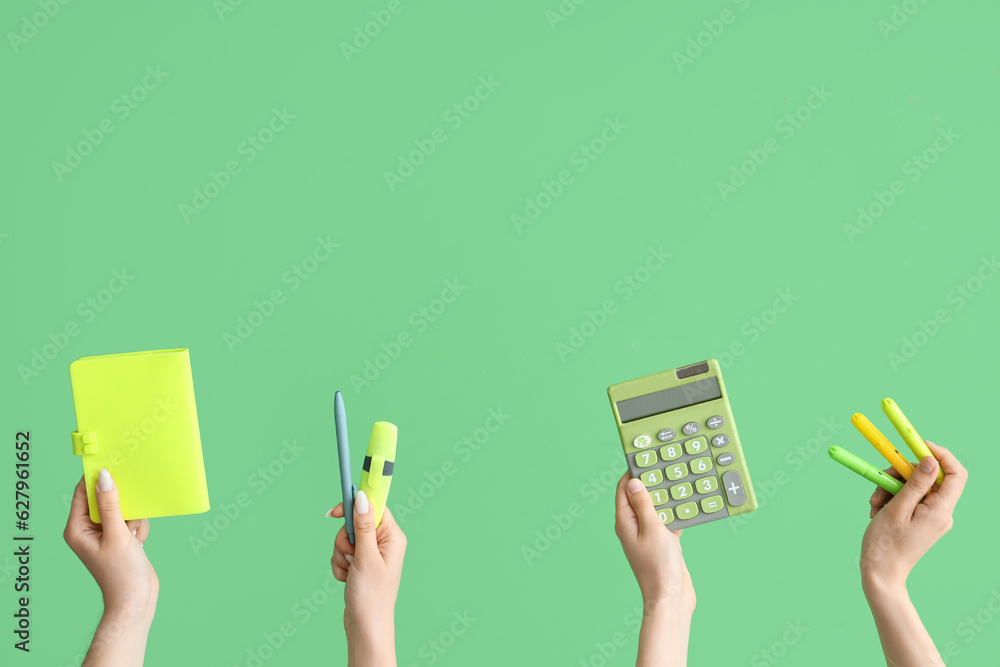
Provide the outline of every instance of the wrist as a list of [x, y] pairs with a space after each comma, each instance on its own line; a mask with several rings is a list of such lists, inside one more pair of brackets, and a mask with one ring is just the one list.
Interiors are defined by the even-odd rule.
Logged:
[[395, 665], [394, 621], [391, 615], [380, 622], [355, 622], [353, 619], [349, 620], [346, 630], [348, 645], [348, 665], [368, 665], [381, 667]]
[[656, 597], [644, 598], [643, 603], [643, 619], [659, 623], [678, 623], [686, 616], [690, 616], [691, 612], [684, 609], [679, 597], [671, 597]]
[[151, 623], [155, 612], [157, 596], [154, 594], [145, 600], [122, 600], [105, 598], [105, 605], [103, 618], [123, 626], [144, 626], [148, 627]]
[[908, 592], [906, 588], [906, 576], [895, 572], [884, 572], [879, 570], [862, 568], [862, 589], [869, 601], [894, 598], [901, 596], [908, 597]]

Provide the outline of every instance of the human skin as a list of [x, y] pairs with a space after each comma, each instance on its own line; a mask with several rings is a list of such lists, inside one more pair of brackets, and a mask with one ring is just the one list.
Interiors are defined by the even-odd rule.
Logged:
[[90, 519], [86, 489], [83, 478], [76, 486], [63, 538], [95, 579], [103, 595], [104, 611], [83, 664], [87, 667], [130, 667], [142, 665], [149, 631], [154, 616], [159, 589], [159, 580], [143, 548], [151, 529], [147, 519], [125, 521], [120, 510], [118, 489], [109, 472], [101, 469], [96, 488], [96, 499], [101, 523], [95, 523]]
[[677, 667], [686, 665], [691, 621], [696, 604], [696, 597], [691, 578], [683, 558], [680, 540], [682, 531], [672, 532], [661, 522], [653, 506], [652, 499], [639, 479], [630, 479], [627, 472], [618, 483], [616, 494], [616, 513], [615, 530], [640, 589], [643, 601], [643, 616], [640, 633], [636, 667]]
[[[396, 667], [394, 636], [394, 611], [400, 583], [406, 547], [406, 537], [394, 519], [390, 510], [386, 506], [380, 525], [376, 528], [371, 503], [363, 491], [359, 491], [354, 504], [355, 544], [351, 544], [343, 526], [336, 536], [331, 563], [335, 579], [345, 582], [345, 602], [344, 625], [347, 638], [349, 667]], [[344, 512], [342, 502], [326, 513], [329, 517], [343, 518]]]
[[[872, 612], [887, 664], [891, 667], [903, 665], [945, 665], [911, 601], [906, 584], [912, 569], [924, 554], [952, 528], [954, 508], [964, 489], [968, 476], [967, 471], [947, 449], [925, 440], [933, 456], [922, 459], [901, 491], [894, 496], [884, 489], [878, 488], [870, 499], [870, 523], [863, 537], [860, 566], [863, 590]], [[939, 464], [945, 475], [943, 482], [935, 487]], [[891, 468], [885, 472], [899, 478], [899, 474]]]

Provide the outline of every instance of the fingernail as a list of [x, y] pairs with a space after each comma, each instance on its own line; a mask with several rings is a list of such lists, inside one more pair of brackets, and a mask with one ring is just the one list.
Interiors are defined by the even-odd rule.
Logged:
[[641, 492], [643, 489], [643, 484], [639, 479], [633, 478], [628, 481], [627, 486], [628, 491], [633, 494]]
[[136, 536], [137, 534], [137, 529], [133, 529], [131, 532], [133, 536]]
[[919, 466], [921, 471], [927, 473], [933, 472], [936, 467], [936, 460], [931, 456], [925, 456], [921, 461]]
[[355, 508], [357, 513], [362, 515], [369, 513], [371, 506], [369, 499], [363, 490], [359, 490], [355, 499]]
[[97, 487], [100, 491], [105, 492], [111, 491], [114, 487], [114, 482], [109, 472], [106, 468], [102, 468], [99, 472], [99, 475], [97, 483]]
[[353, 564], [354, 556], [349, 554], [345, 554], [345, 558], [349, 564]]
[[332, 517], [333, 508], [332, 508], [326, 512], [325, 516], [328, 517]]

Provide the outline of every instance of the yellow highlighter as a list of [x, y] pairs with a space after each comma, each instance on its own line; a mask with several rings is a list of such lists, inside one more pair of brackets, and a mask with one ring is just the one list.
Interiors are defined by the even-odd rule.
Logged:
[[871, 422], [861, 413], [855, 413], [851, 419], [852, 423], [857, 429], [875, 448], [904, 479], [908, 479], [914, 468]]
[[364, 461], [360, 484], [360, 489], [364, 491], [370, 500], [374, 513], [376, 527], [380, 525], [384, 511], [392, 479], [397, 441], [397, 428], [394, 424], [380, 420], [374, 426]]
[[[918, 463], [925, 457], [933, 455], [895, 402], [889, 398], [885, 398], [881, 403], [883, 410], [903, 439], [917, 458]], [[940, 484], [944, 479], [944, 472], [939, 466], [937, 482]]]

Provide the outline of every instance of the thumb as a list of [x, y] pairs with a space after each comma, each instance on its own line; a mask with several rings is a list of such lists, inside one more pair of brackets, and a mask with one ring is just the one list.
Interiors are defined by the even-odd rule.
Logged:
[[931, 488], [937, 478], [938, 462], [933, 456], [927, 456], [922, 459], [909, 478], [904, 486], [891, 502], [898, 507], [897, 511], [902, 511], [907, 515], [911, 515], [920, 501]]
[[653, 507], [652, 498], [645, 488], [641, 480], [633, 478], [626, 483], [626, 492], [629, 501], [638, 519], [640, 536], [647, 531], [654, 530], [662, 524]]
[[102, 468], [99, 473], [95, 491], [96, 501], [104, 535], [116, 539], [120, 539], [124, 537], [131, 537], [131, 533], [124, 520], [120, 507], [119, 493], [116, 485], [110, 473], [106, 468]]
[[359, 490], [354, 502], [355, 558], [360, 554], [367, 554], [360, 557], [367, 558], [379, 554], [377, 540], [374, 513], [370, 500], [363, 490]]

